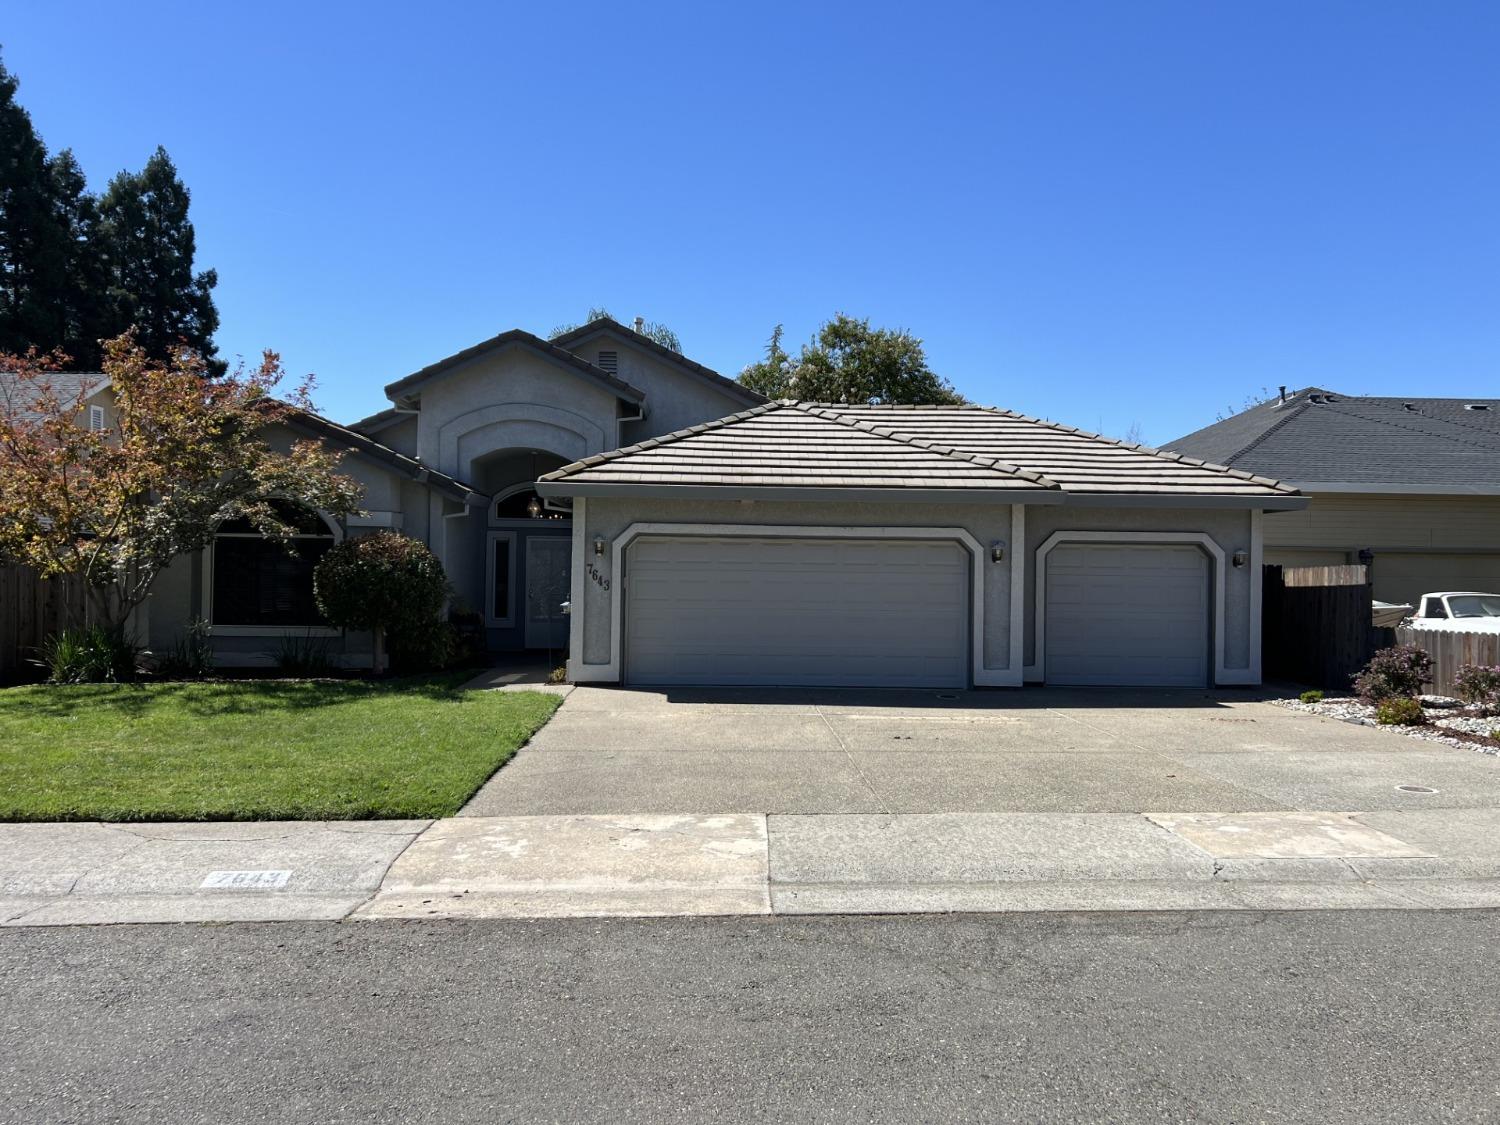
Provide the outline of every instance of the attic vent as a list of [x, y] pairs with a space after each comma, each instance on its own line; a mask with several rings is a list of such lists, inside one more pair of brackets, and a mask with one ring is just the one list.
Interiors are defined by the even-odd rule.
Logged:
[[89, 406], [88, 420], [90, 431], [102, 431], [105, 427], [105, 415], [103, 407], [96, 405]]
[[1489, 404], [1481, 403], [1471, 403], [1465, 405], [1465, 410], [1478, 411], [1487, 411], [1491, 408]]
[[606, 371], [612, 374], [617, 373], [618, 363], [618, 351], [610, 350], [599, 352], [597, 366]]

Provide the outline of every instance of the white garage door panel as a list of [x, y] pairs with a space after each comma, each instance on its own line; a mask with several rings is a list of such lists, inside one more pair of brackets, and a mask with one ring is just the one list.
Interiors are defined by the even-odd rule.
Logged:
[[639, 684], [757, 684], [811, 686], [965, 686], [968, 678], [969, 555], [952, 542], [727, 538], [643, 538], [629, 547], [626, 601], [626, 679]]
[[1209, 569], [1207, 557], [1196, 547], [1092, 544], [1056, 546], [1047, 557], [1045, 648], [1047, 683], [1076, 685], [1204, 686], [1209, 679]]

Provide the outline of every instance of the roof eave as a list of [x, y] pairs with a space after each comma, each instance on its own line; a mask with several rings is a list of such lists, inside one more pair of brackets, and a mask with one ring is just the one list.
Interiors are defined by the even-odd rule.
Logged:
[[598, 497], [736, 501], [743, 500], [775, 500], [797, 502], [877, 502], [1058, 505], [1064, 502], [1063, 494], [1055, 490], [1040, 488], [1001, 489], [917, 488], [889, 488], [846, 486], [765, 486], [610, 483], [565, 480], [539, 481], [535, 489], [542, 497]]
[[1488, 483], [1462, 484], [1426, 484], [1331, 481], [1298, 481], [1293, 483], [1301, 492], [1309, 494], [1331, 493], [1342, 494], [1394, 495], [1473, 496], [1500, 496], [1500, 484]]
[[419, 401], [421, 388], [437, 379], [447, 377], [466, 365], [482, 357], [514, 347], [522, 347], [534, 352], [561, 369], [590, 380], [625, 401], [638, 405], [646, 400], [644, 391], [598, 368], [561, 347], [519, 330], [511, 330], [440, 360], [419, 371], [388, 384], [384, 389], [388, 398], [399, 405], [412, 405]]

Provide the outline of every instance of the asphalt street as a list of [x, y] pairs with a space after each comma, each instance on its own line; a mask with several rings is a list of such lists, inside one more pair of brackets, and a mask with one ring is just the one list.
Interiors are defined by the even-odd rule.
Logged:
[[1348, 1122], [1500, 1120], [1500, 913], [1470, 912], [1230, 913], [311, 923], [13, 929], [0, 936], [0, 1120], [8, 1122], [393, 1122], [810, 1120]]

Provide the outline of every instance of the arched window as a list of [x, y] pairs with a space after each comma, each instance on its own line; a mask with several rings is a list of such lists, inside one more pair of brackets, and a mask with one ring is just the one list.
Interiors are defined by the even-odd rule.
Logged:
[[516, 520], [564, 520], [568, 518], [566, 513], [547, 508], [534, 489], [528, 486], [519, 486], [498, 495], [491, 506], [491, 521]]
[[213, 626], [274, 628], [319, 626], [326, 624], [317, 610], [313, 594], [313, 568], [335, 542], [335, 534], [319, 514], [286, 501], [272, 501], [281, 519], [296, 529], [290, 545], [263, 537], [248, 519], [229, 520], [218, 527], [212, 550], [212, 588], [211, 617]]

